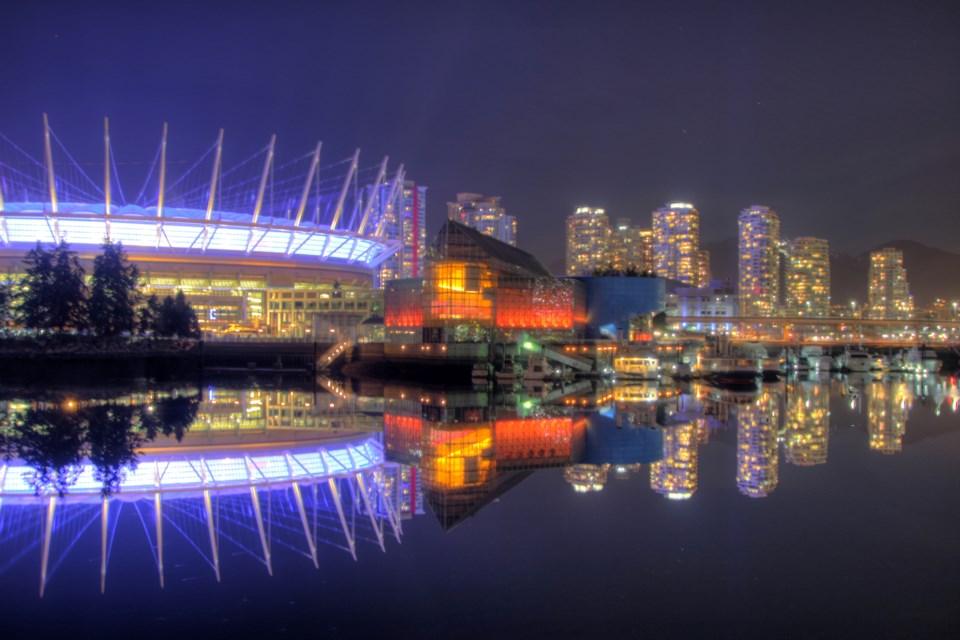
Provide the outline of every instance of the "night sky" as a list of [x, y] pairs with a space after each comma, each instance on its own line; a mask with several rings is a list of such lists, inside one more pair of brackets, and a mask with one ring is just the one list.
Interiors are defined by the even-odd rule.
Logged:
[[302, 155], [323, 139], [325, 162], [348, 157], [359, 146], [366, 166], [386, 155], [406, 165], [408, 176], [429, 187], [429, 229], [436, 230], [445, 216], [445, 202], [462, 190], [497, 195], [520, 221], [520, 245], [552, 264], [563, 256], [563, 219], [578, 205], [595, 205], [648, 226], [651, 210], [670, 200], [692, 200], [701, 211], [705, 242], [734, 235], [738, 209], [759, 202], [780, 211], [784, 235], [821, 235], [840, 250], [862, 251], [889, 239], [908, 238], [952, 250], [960, 236], [960, 8], [955, 2], [802, 2], [526, 3], [452, 2], [155, 3], [4, 3], [2, 10], [0, 130], [41, 158], [41, 111], [78, 161], [99, 161], [102, 117], [108, 115], [117, 159], [124, 163], [152, 161], [163, 120], [170, 121], [170, 159], [193, 160], [213, 143], [219, 127], [225, 127], [225, 163], [239, 162], [264, 147], [271, 133], [278, 133], [280, 159]]

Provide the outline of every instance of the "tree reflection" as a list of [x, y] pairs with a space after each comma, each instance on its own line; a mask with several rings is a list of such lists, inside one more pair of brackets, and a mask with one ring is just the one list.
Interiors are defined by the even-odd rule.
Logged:
[[9, 417], [14, 421], [11, 437], [11, 448], [15, 455], [31, 467], [29, 483], [37, 495], [55, 492], [63, 497], [78, 478], [84, 456], [85, 429], [83, 417], [77, 412], [62, 409], [30, 408], [25, 413]]
[[147, 440], [153, 440], [158, 434], [175, 437], [178, 442], [182, 440], [184, 434], [196, 419], [200, 401], [195, 397], [169, 397], [154, 405], [141, 408], [141, 422], [146, 432]]
[[37, 495], [66, 495], [79, 478], [85, 458], [94, 465], [94, 476], [101, 485], [101, 495], [105, 497], [117, 491], [129, 471], [136, 468], [139, 448], [160, 436], [173, 436], [179, 441], [195, 419], [199, 405], [199, 398], [179, 396], [159, 399], [150, 404], [135, 405], [113, 401], [77, 405], [72, 401], [51, 405], [39, 403], [20, 411], [10, 410], [11, 402], [0, 415], [0, 451], [5, 459], [19, 458], [30, 467], [29, 483]]
[[95, 477], [101, 484], [101, 495], [106, 496], [118, 490], [128, 470], [136, 469], [137, 457], [136, 449], [148, 440], [133, 408], [129, 406], [113, 404], [106, 404], [91, 407], [85, 411], [87, 422], [87, 442], [89, 459], [95, 467]]

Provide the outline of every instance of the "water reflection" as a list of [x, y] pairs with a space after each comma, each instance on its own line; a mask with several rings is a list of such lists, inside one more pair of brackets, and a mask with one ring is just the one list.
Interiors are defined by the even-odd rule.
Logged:
[[[936, 415], [956, 413], [960, 395], [952, 378], [882, 380], [852, 376], [780, 382], [753, 392], [733, 392], [695, 383], [681, 387], [651, 383], [614, 386], [585, 382], [546, 389], [429, 388], [403, 383], [340, 382], [324, 378], [270, 388], [259, 382], [147, 389], [121, 393], [75, 391], [32, 398], [9, 391], [0, 402], [0, 444], [5, 459], [0, 472], [0, 573], [31, 558], [39, 564], [41, 595], [55, 570], [85, 534], [100, 537], [101, 590], [105, 585], [112, 547], [121, 519], [140, 524], [119, 528], [127, 536], [145, 536], [163, 586], [170, 535], [184, 539], [220, 581], [225, 548], [257, 559], [271, 575], [274, 553], [296, 552], [318, 566], [321, 549], [341, 549], [356, 559], [358, 545], [365, 541], [386, 550], [390, 538], [400, 541], [404, 520], [429, 510], [444, 530], [449, 532], [540, 469], [562, 469], [563, 482], [556, 490], [593, 494], [617, 479], [668, 499], [696, 503], [703, 479], [717, 476], [700, 472], [706, 446], [728, 457], [726, 490], [752, 498], [768, 498], [791, 476], [781, 464], [809, 468], [827, 465], [831, 433], [852, 420], [865, 450], [895, 455], [925, 434], [908, 430], [909, 414], [919, 403]], [[936, 422], [941, 431], [957, 429], [954, 419]]]
[[801, 381], [788, 384], [785, 395], [784, 431], [784, 457], [788, 463], [800, 466], [812, 466], [826, 463], [828, 454], [830, 409], [829, 404], [830, 395], [827, 387], [812, 381]]
[[171, 534], [180, 538], [209, 566], [217, 581], [221, 579], [221, 558], [239, 553], [254, 556], [272, 575], [274, 551], [288, 548], [318, 563], [318, 547], [325, 545], [345, 550], [356, 559], [358, 544], [366, 539], [385, 549], [385, 537], [400, 538], [403, 520], [420, 510], [415, 471], [384, 460], [379, 434], [360, 428], [371, 420], [358, 414], [357, 405], [322, 388], [298, 389], [227, 388], [211, 386], [203, 389], [188, 387], [115, 394], [102, 390], [79, 390], [37, 398], [19, 397], [0, 401], [4, 462], [0, 469], [0, 573], [39, 554], [39, 593], [43, 596], [50, 578], [84, 537], [100, 530], [100, 590], [104, 590], [116, 532], [146, 537], [162, 588], [169, 565], [165, 553]]
[[29, 469], [27, 483], [36, 495], [56, 494], [62, 497], [79, 481], [86, 468], [99, 485], [100, 494], [106, 496], [118, 490], [127, 472], [136, 468], [138, 449], [159, 436], [172, 437], [179, 441], [196, 418], [198, 401], [196, 390], [176, 389], [172, 391], [155, 391], [110, 397], [79, 398], [75, 395], [38, 399], [17, 399], [0, 401], [0, 440], [5, 460], [17, 459]]
[[756, 401], [738, 405], [736, 409], [737, 431], [737, 485], [741, 493], [752, 498], [765, 497], [774, 491], [778, 484], [778, 458], [777, 435], [780, 414], [779, 395], [769, 387], [764, 387]]

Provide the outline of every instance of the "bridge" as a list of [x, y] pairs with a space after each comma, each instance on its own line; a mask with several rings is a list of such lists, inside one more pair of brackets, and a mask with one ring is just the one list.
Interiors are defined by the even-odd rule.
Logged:
[[[835, 336], [834, 340], [817, 340], [817, 344], [848, 344], [852, 341], [867, 341], [881, 345], [902, 346], [907, 342], [949, 345], [960, 344], [960, 320], [920, 319], [899, 320], [850, 317], [831, 317], [827, 318], [786, 316], [667, 316], [666, 321], [669, 326], [697, 325], [730, 326], [738, 328], [741, 334], [753, 332], [758, 329], [778, 330], [785, 334], [779, 342], [792, 343], [802, 340], [804, 333], [818, 329]], [[905, 331], [915, 333], [910, 339], [904, 339], [900, 334]], [[785, 335], [791, 331], [800, 335]], [[897, 335], [884, 337], [884, 333]]]

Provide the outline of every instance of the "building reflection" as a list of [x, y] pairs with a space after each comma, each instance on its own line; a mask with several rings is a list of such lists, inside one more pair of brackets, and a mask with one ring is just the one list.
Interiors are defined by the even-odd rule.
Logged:
[[778, 483], [778, 462], [777, 429], [779, 418], [779, 395], [768, 387], [764, 387], [761, 393], [753, 402], [738, 405], [736, 409], [737, 431], [737, 485], [740, 492], [749, 497], [756, 498], [769, 496], [776, 488]]
[[911, 400], [907, 383], [901, 381], [886, 385], [874, 384], [869, 386], [867, 401], [867, 421], [870, 449], [887, 455], [901, 452]]
[[694, 423], [663, 428], [663, 452], [662, 459], [650, 464], [650, 486], [655, 492], [675, 500], [689, 499], [697, 489], [697, 474], [699, 430]]
[[784, 459], [791, 464], [802, 466], [812, 466], [826, 463], [828, 452], [830, 408], [828, 390], [815, 382], [807, 381], [794, 381], [787, 384], [784, 412]]
[[[686, 388], [653, 384], [578, 384], [532, 395], [521, 389], [428, 389], [407, 384], [346, 384], [326, 379], [296, 388], [163, 387], [121, 393], [103, 390], [0, 399], [0, 572], [30, 558], [37, 559], [41, 595], [59, 565], [85, 535], [100, 539], [101, 589], [105, 588], [115, 533], [145, 535], [162, 587], [171, 566], [163, 540], [184, 539], [217, 580], [230, 571], [221, 560], [241, 553], [255, 558], [272, 574], [274, 553], [282, 549], [295, 551], [317, 565], [320, 551], [337, 548], [354, 556], [364, 541], [384, 548], [391, 537], [399, 539], [405, 521], [429, 509], [448, 532], [540, 469], [562, 469], [563, 489], [586, 494], [602, 491], [613, 481], [648, 475], [651, 491], [670, 500], [690, 500], [699, 488], [700, 447], [736, 443], [736, 483], [740, 493], [753, 498], [769, 496], [779, 485], [778, 446], [783, 443], [785, 461], [803, 468], [827, 463], [831, 398], [843, 392], [864, 415], [869, 449], [892, 454], [912, 443], [905, 430], [910, 408], [924, 406], [931, 413], [957, 409], [960, 392], [950, 379], [873, 381], [842, 379], [837, 389], [814, 381], [793, 381], [748, 392], [729, 391], [695, 383]], [[143, 526], [117, 528], [121, 518], [140, 522]], [[951, 431], [943, 421], [936, 434]], [[911, 434], [915, 442], [930, 429]]]
[[416, 466], [420, 471], [424, 497], [445, 530], [451, 529], [528, 476], [533, 470], [572, 464], [581, 458], [585, 439], [585, 420], [576, 418], [569, 409], [558, 407], [532, 413], [525, 410], [522, 402], [518, 405], [493, 405], [488, 391], [430, 391], [411, 386], [387, 385], [384, 389], [384, 443], [388, 459]]

